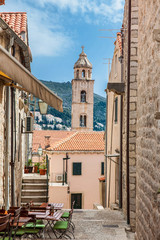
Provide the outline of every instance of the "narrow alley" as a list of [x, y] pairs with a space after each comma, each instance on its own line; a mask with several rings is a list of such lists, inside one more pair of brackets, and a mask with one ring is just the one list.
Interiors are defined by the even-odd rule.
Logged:
[[134, 239], [134, 233], [126, 232], [125, 229], [127, 227], [126, 222], [124, 219], [122, 212], [116, 210], [112, 210], [108, 209], [106, 210], [75, 210], [73, 216], [73, 223], [74, 221], [76, 227], [75, 230], [75, 238], [77, 239], [98, 240], [123, 240]]
[[[127, 227], [126, 221], [124, 219], [122, 212], [117, 210], [112, 210], [108, 209], [102, 210], [85, 210], [75, 209], [74, 212], [73, 217], [73, 221], [75, 225], [75, 229], [74, 233], [75, 239], [88, 240], [133, 240], [134, 238], [134, 234], [133, 232], [125, 231]], [[52, 240], [55, 238], [53, 236]]]

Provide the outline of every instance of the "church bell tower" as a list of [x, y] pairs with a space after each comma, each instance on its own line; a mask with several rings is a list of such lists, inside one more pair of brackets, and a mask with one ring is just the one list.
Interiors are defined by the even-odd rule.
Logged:
[[77, 61], [74, 65], [74, 78], [72, 81], [72, 130], [85, 131], [93, 131], [93, 100], [94, 84], [94, 80], [92, 80], [92, 65], [88, 59], [86, 54], [84, 52], [84, 46], [82, 46], [82, 51]]

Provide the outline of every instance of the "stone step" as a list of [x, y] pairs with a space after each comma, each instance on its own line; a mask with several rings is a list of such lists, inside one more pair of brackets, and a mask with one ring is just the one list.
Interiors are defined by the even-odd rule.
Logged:
[[27, 178], [23, 178], [22, 183], [47, 183], [47, 179], [45, 178], [39, 178], [33, 179]]
[[21, 198], [21, 202], [22, 204], [26, 203], [30, 203], [28, 202], [33, 201], [33, 203], [41, 203], [46, 202], [46, 196], [22, 196]]
[[24, 196], [31, 196], [29, 197], [36, 196], [46, 196], [47, 190], [48, 189], [38, 190], [24, 190], [23, 188], [21, 195]]
[[47, 188], [47, 184], [45, 183], [35, 183], [37, 184], [33, 183], [31, 184], [29, 183], [22, 183], [22, 190], [35, 190], [33, 189], [38, 190], [46, 189]]

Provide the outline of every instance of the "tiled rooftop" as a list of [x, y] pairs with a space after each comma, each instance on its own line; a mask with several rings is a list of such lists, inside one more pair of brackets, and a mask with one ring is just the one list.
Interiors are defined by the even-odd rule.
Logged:
[[50, 142], [50, 146], [53, 148], [55, 144], [56, 144], [64, 139], [65, 139], [74, 134], [75, 132], [68, 131], [64, 131], [48, 130], [38, 130], [33, 132], [33, 146], [32, 150], [33, 152], [37, 152], [40, 144], [42, 148], [45, 149], [46, 143], [45, 137], [48, 136], [50, 137], [49, 142]]
[[76, 133], [71, 136], [71, 137], [67, 139], [55, 146], [52, 150], [57, 151], [104, 151], [104, 132], [76, 132]]
[[13, 31], [15, 31], [16, 34], [22, 39], [21, 33], [22, 35], [23, 31], [24, 33], [27, 32], [27, 16], [26, 12], [2, 12], [1, 11], [0, 16], [9, 26]]
[[118, 32], [117, 35], [117, 39], [120, 50], [121, 53], [122, 51], [122, 37], [120, 32]]
[[90, 132], [60, 131], [49, 130], [47, 131], [34, 131], [33, 136], [33, 147], [32, 151], [36, 153], [40, 144], [43, 149], [44, 149], [47, 144], [45, 138], [45, 136], [50, 136], [49, 140], [50, 147], [46, 149], [48, 150], [55, 151], [104, 151], [104, 132], [93, 132], [95, 131]]

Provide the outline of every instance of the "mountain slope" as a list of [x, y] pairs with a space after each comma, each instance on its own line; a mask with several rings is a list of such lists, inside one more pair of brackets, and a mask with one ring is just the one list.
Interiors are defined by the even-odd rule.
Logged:
[[[63, 113], [61, 113], [54, 109], [49, 106], [48, 111], [46, 116], [43, 116], [41, 120], [37, 116], [36, 119], [36, 123], [41, 126], [42, 129], [63, 129], [70, 128], [71, 126], [71, 114], [72, 94], [72, 86], [70, 82], [64, 82], [62, 83], [47, 81], [42, 80], [40, 81], [61, 98], [63, 99]], [[97, 94], [94, 94], [94, 130], [101, 131], [105, 129], [106, 105], [106, 101], [105, 98]], [[47, 115], [49, 114], [53, 115], [55, 118], [50, 118], [51, 120], [49, 122]], [[57, 117], [61, 119], [63, 120], [61, 122], [58, 118], [58, 125], [57, 123]], [[54, 128], [51, 127], [52, 124], [54, 124]], [[59, 126], [61, 125], [62, 127]]]

